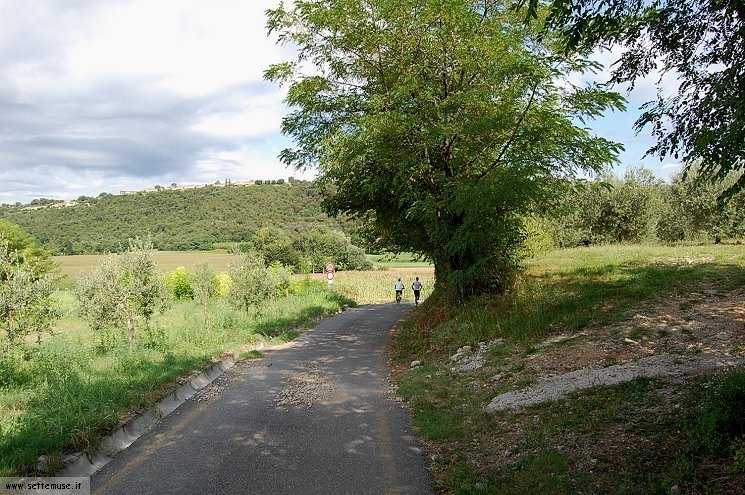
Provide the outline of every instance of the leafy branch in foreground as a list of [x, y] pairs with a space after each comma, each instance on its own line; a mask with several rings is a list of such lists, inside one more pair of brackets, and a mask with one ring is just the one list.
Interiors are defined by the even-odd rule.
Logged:
[[[644, 111], [635, 124], [637, 132], [648, 126], [658, 141], [647, 153], [684, 160], [687, 172], [694, 171], [702, 178], [726, 183], [734, 173], [738, 179], [730, 182], [720, 195], [720, 199], [729, 199], [738, 191], [745, 189], [745, 48], [745, 4], [739, 0], [553, 0], [549, 3], [546, 27], [561, 33], [566, 51], [587, 51], [600, 47], [623, 48], [611, 77], [610, 83], [632, 83], [657, 72], [678, 81], [669, 96], [661, 88], [656, 100], [648, 102], [642, 107]], [[527, 6], [528, 17], [542, 18], [538, 0], [521, 0], [518, 4]]]
[[491, 1], [296, 0], [291, 7], [283, 5], [268, 11], [268, 28], [280, 41], [297, 47], [297, 59], [271, 66], [264, 77], [289, 86], [287, 102], [292, 110], [283, 120], [283, 132], [295, 139], [296, 146], [282, 151], [281, 158], [288, 166], [319, 169], [318, 183], [326, 190], [325, 207], [333, 214], [345, 213], [360, 218], [370, 218], [378, 245], [391, 251], [410, 251], [434, 260], [439, 288], [463, 297], [482, 292], [505, 291], [519, 263], [519, 248], [524, 239], [522, 215], [544, 205], [555, 196], [556, 180], [582, 173], [595, 173], [614, 162], [621, 146], [594, 135], [579, 123], [625, 105], [620, 95], [597, 86], [577, 87], [562, 83], [571, 72], [596, 69], [596, 64], [579, 57], [562, 57], [554, 48], [556, 42], [523, 23], [507, 2]]

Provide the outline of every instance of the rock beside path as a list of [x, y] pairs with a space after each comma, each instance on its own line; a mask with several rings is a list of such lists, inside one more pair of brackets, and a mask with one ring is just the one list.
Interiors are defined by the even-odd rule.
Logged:
[[745, 363], [745, 359], [741, 358], [722, 359], [718, 357], [710, 356], [697, 359], [680, 361], [682, 359], [665, 353], [640, 359], [634, 362], [602, 368], [585, 368], [553, 377], [540, 379], [536, 384], [525, 389], [508, 392], [497, 396], [486, 406], [485, 411], [491, 413], [507, 410], [514, 410], [527, 406], [560, 399], [573, 392], [598, 386], [618, 384], [642, 377], [658, 377], [691, 374]]
[[504, 339], [497, 339], [490, 342], [481, 342], [477, 350], [474, 353], [471, 346], [464, 346], [458, 349], [454, 355], [449, 358], [455, 364], [450, 370], [460, 373], [467, 373], [483, 367], [485, 359], [489, 350], [504, 343]]

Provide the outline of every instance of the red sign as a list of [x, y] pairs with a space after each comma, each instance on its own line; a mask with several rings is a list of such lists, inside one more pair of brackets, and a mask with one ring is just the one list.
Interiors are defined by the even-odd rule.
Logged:
[[333, 280], [335, 272], [335, 267], [333, 263], [328, 263], [325, 268], [325, 271], [327, 275], [327, 279], [329, 280]]

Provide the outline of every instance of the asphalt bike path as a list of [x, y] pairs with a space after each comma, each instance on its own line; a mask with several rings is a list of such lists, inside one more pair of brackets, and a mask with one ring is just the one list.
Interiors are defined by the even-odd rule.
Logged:
[[389, 329], [410, 309], [410, 305], [387, 304], [362, 306], [321, 321], [317, 327], [299, 337], [288, 348], [270, 352], [264, 359], [240, 362], [211, 388], [186, 403], [119, 455], [92, 478], [92, 491], [96, 494], [379, 494], [431, 494], [431, 481], [422, 452], [411, 430], [408, 413], [390, 394], [386, 349]]

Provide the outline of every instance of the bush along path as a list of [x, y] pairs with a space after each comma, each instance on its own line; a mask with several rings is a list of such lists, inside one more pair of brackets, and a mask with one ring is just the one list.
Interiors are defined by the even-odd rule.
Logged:
[[92, 478], [93, 493], [108, 494], [153, 493], [214, 494], [221, 493], [362, 493], [395, 493], [418, 494], [431, 493], [431, 481], [423, 458], [410, 430], [407, 412], [389, 394], [386, 347], [389, 329], [411, 306], [390, 304], [381, 306], [363, 306], [322, 321], [315, 329], [300, 336], [285, 349], [270, 352], [264, 358], [239, 363], [217, 380], [211, 391], [187, 402], [108, 464]]

